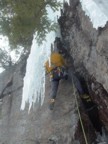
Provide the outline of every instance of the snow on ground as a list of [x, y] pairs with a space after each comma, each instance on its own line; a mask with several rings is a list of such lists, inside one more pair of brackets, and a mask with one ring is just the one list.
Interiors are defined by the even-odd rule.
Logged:
[[99, 28], [97, 27], [104, 27], [105, 25], [108, 20], [108, 1], [106, 0], [80, 0], [80, 1], [82, 5], [82, 7], [85, 12], [87, 16], [89, 16], [90, 19], [93, 24], [93, 27], [97, 29]]

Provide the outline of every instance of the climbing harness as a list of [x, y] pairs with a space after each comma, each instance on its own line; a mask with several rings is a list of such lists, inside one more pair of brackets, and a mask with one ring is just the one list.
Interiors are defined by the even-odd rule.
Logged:
[[79, 108], [78, 103], [77, 97], [75, 93], [75, 85], [74, 87], [73, 76], [72, 78], [73, 90], [73, 94], [74, 94], [77, 108], [79, 118], [81, 126], [83, 133], [85, 141], [85, 144], [88, 144], [87, 137], [85, 133], [84, 127], [81, 116]]
[[60, 67], [55, 67], [50, 73], [50, 80], [58, 80], [64, 78], [66, 74], [65, 69], [66, 68]]

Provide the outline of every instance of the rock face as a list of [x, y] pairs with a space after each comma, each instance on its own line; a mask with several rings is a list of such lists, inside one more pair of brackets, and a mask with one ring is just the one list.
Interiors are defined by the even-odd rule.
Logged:
[[[28, 112], [28, 106], [25, 107], [27, 108], [23, 111], [20, 110], [22, 96], [23, 78], [25, 73], [26, 61], [21, 62], [14, 68], [1, 74], [0, 77], [1, 82], [0, 87], [1, 93], [8, 81], [12, 80], [12, 84], [5, 89], [4, 96], [0, 105], [0, 144], [84, 144], [85, 142], [78, 116], [77, 107], [76, 103], [75, 96], [77, 96], [81, 114], [87, 139], [90, 144], [94, 142], [96, 137], [95, 130], [88, 117], [82, 105], [81, 104], [81, 100], [76, 92], [76, 90], [73, 86], [72, 82], [70, 79], [66, 81], [62, 80], [60, 84], [54, 109], [53, 111], [48, 110], [50, 90], [50, 84], [49, 79], [50, 78], [46, 77], [46, 87], [45, 100], [43, 106], [39, 104], [34, 105], [30, 112]], [[108, 129], [108, 93], [108, 69], [107, 65], [108, 61], [107, 57], [108, 57], [107, 47], [108, 39], [108, 24], [103, 29], [95, 30], [92, 26], [92, 24], [89, 19], [82, 10], [80, 5], [79, 0], [70, 0], [70, 6], [66, 4], [64, 5], [64, 9], [61, 16], [58, 20], [61, 28], [61, 32], [65, 47], [71, 57], [72, 57], [73, 61], [69, 61], [74, 64], [74, 71], [80, 74], [85, 79], [88, 86], [89, 92], [93, 100], [98, 106], [99, 110], [100, 118], [107, 131]]]
[[60, 24], [62, 36], [65, 47], [71, 56], [72, 56], [74, 65], [74, 70], [84, 77], [87, 83], [89, 88], [89, 92], [93, 100], [98, 106], [100, 114], [100, 117], [102, 121], [107, 129], [108, 130], [107, 124], [108, 122], [108, 107], [107, 109], [108, 101], [108, 58], [107, 60], [108, 54], [107, 50], [108, 44], [108, 22], [104, 28], [99, 28], [98, 30], [94, 29], [92, 24], [90, 21], [89, 17], [86, 16], [84, 11], [82, 9], [79, 0], [70, 0], [70, 7], [67, 3], [65, 4], [64, 5], [64, 13], [63, 10], [61, 16], [58, 20], [59, 24]]
[[[11, 69], [11, 71], [5, 72], [1, 75], [2, 84], [0, 89], [2, 90], [5, 86], [7, 82], [12, 76], [13, 74], [13, 79], [12, 85], [5, 90], [5, 96], [1, 105], [0, 106], [0, 144], [79, 144], [78, 140], [82, 144], [84, 143], [84, 139], [80, 125], [77, 110], [75, 98], [75, 93], [72, 92], [76, 90], [74, 88], [71, 80], [61, 80], [60, 84], [55, 105], [54, 110], [50, 111], [48, 107], [49, 103], [50, 87], [49, 77], [46, 77], [46, 87], [45, 100], [43, 105], [41, 108], [40, 104], [36, 104], [31, 110], [32, 111], [28, 112], [28, 106], [25, 107], [27, 108], [23, 111], [20, 110], [22, 95], [23, 78], [25, 71], [25, 63], [20, 63], [15, 69]], [[90, 133], [94, 134], [94, 130], [90, 122], [89, 121], [87, 115], [85, 120], [84, 121], [91, 127], [89, 130], [89, 135]], [[93, 135], [89, 136], [88, 138], [90, 142], [93, 141], [94, 137]], [[86, 129], [87, 134], [88, 133], [88, 129]]]
[[11, 87], [7, 88], [7, 94], [9, 90], [12, 90], [10, 94], [5, 96], [3, 99], [3, 103], [1, 105], [1, 109], [0, 130], [0, 144], [61, 144], [65, 143], [70, 144], [74, 141], [74, 137], [76, 126], [77, 128], [78, 116], [76, 110], [75, 100], [75, 96], [73, 94], [73, 87], [71, 81], [67, 80], [66, 82], [65, 80], [61, 81], [56, 101], [54, 111], [50, 111], [48, 107], [49, 103], [50, 87], [49, 77], [46, 78], [46, 90], [45, 99], [44, 103], [42, 107], [38, 104], [31, 109], [30, 113], [28, 113], [28, 107], [27, 105], [26, 110], [22, 111], [20, 110], [21, 102], [21, 98], [23, 82], [23, 76], [22, 69], [24, 65], [25, 64], [19, 64], [16, 69], [12, 70], [10, 74], [10, 72], [7, 73], [3, 73], [1, 77], [3, 78], [4, 86], [6, 85], [6, 82], [11, 76], [13, 73], [13, 83]]

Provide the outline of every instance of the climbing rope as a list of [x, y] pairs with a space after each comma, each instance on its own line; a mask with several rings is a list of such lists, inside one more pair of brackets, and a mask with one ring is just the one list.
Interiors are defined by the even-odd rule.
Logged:
[[85, 141], [85, 144], [88, 144], [87, 137], [85, 133], [84, 127], [81, 116], [78, 103], [77, 96], [75, 93], [75, 88], [73, 80], [73, 76], [72, 78], [73, 90], [73, 94], [74, 94], [77, 108], [79, 118], [81, 126], [83, 133]]

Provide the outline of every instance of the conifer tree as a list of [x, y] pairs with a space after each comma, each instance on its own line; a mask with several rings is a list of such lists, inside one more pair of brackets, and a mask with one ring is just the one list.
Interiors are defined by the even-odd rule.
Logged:
[[53, 23], [49, 20], [47, 16], [48, 14], [46, 9], [48, 6], [50, 7], [55, 11], [59, 8], [60, 4], [57, 0], [0, 0], [0, 33], [6, 36], [8, 36], [9, 40], [10, 46], [14, 48], [17, 48], [18, 45], [26, 48], [30, 46], [32, 41], [33, 35], [36, 31], [37, 32], [38, 40], [38, 42], [42, 42], [46, 35], [49, 31], [54, 29], [55, 28]]

